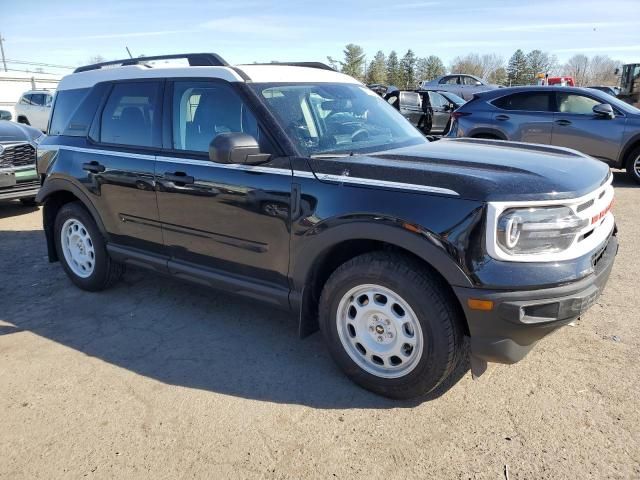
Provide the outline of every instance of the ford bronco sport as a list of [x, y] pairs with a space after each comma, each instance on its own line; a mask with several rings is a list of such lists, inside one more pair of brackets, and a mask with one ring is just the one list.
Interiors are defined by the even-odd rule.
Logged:
[[487, 362], [516, 363], [544, 336], [580, 316], [594, 302], [607, 282], [618, 247], [614, 218], [610, 210], [614, 194], [607, 166], [573, 150], [486, 140], [450, 139], [431, 143], [380, 97], [352, 78], [315, 63], [230, 66], [215, 54], [187, 54], [110, 62], [82, 67], [60, 81], [47, 137], [38, 147], [38, 170], [43, 182], [40, 194], [50, 261], [59, 260], [73, 284], [92, 292], [110, 287], [122, 274], [127, 263], [287, 308], [297, 314], [302, 337], [320, 329], [335, 360], [353, 381], [377, 393], [396, 398], [410, 398], [430, 392], [448, 378], [464, 354], [464, 337], [469, 337], [472, 372], [481, 373]]

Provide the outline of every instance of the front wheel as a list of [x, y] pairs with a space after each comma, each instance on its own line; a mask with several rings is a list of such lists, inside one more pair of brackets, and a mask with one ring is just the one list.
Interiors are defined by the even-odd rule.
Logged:
[[320, 325], [333, 358], [351, 379], [368, 390], [391, 398], [406, 399], [424, 395], [435, 389], [453, 372], [463, 351], [462, 319], [460, 309], [437, 276], [411, 259], [401, 255], [378, 252], [357, 257], [344, 264], [333, 273], [324, 287], [320, 302]]
[[83, 290], [92, 291], [99, 291], [107, 288], [120, 278], [124, 271], [124, 266], [112, 260], [107, 252], [105, 241], [94, 220], [87, 210], [79, 202], [73, 202], [65, 205], [61, 208], [56, 217], [54, 231], [57, 254], [66, 273], [73, 283]]
[[640, 183], [640, 147], [633, 150], [629, 156], [626, 165], [626, 169], [627, 173], [635, 182]]

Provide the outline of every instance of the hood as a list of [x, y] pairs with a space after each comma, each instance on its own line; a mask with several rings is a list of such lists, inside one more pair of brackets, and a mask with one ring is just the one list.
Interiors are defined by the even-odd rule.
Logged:
[[363, 155], [332, 159], [310, 159], [311, 168], [321, 181], [339, 181], [346, 178], [345, 182], [387, 188], [449, 194], [463, 198], [482, 201], [551, 200], [576, 198], [591, 192], [606, 181], [610, 173], [606, 164], [573, 150], [562, 148], [502, 141], [460, 138], [462, 139], [445, 139], [417, 146]]
[[41, 136], [42, 132], [32, 127], [5, 120], [0, 120], [0, 143], [28, 142], [32, 142], [37, 138]]

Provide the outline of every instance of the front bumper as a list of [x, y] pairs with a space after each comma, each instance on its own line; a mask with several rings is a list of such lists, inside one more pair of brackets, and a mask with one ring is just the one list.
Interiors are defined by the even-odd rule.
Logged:
[[35, 197], [40, 187], [36, 170], [32, 166], [27, 168], [3, 169], [0, 170], [0, 176], [11, 176], [11, 182], [7, 185], [6, 179], [0, 179], [0, 200], [13, 200], [17, 199]]
[[[537, 341], [553, 331], [579, 317], [594, 304], [606, 285], [618, 250], [617, 236], [612, 235], [604, 247], [592, 255], [593, 273], [578, 281], [557, 287], [523, 291], [503, 291], [453, 287], [465, 311], [470, 333], [472, 355], [485, 361], [501, 363], [514, 363], [522, 359], [533, 347]], [[468, 305], [468, 299], [492, 300], [494, 307], [490, 312], [471, 309]]]

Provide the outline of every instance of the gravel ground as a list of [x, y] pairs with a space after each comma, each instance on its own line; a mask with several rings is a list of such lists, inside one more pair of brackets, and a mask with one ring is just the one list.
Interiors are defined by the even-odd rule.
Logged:
[[620, 251], [608, 287], [595, 306], [573, 327], [566, 327], [543, 341], [520, 363], [512, 366], [494, 365], [476, 382], [467, 373], [450, 389], [419, 403], [398, 403], [379, 398], [351, 384], [332, 363], [318, 334], [298, 341], [294, 319], [277, 310], [140, 271], [129, 270], [123, 282], [107, 292], [93, 294], [80, 291], [67, 280], [59, 264], [47, 263], [39, 210], [14, 204], [0, 204], [0, 478], [346, 478], [506, 478], [505, 467], [511, 479], [554, 478], [640, 478], [640, 382], [637, 284], [631, 282], [640, 269], [640, 256], [632, 248], [640, 237], [639, 206], [640, 190], [616, 171], [617, 201], [614, 209], [620, 229]]

